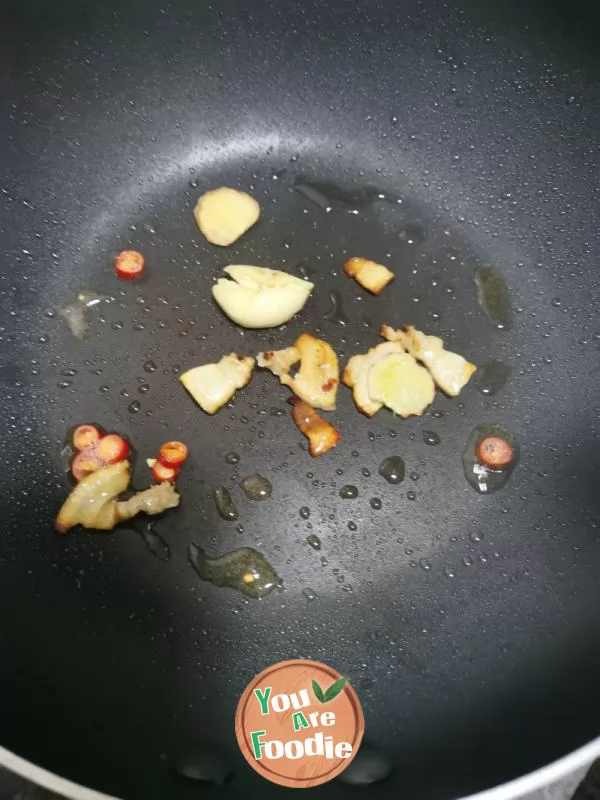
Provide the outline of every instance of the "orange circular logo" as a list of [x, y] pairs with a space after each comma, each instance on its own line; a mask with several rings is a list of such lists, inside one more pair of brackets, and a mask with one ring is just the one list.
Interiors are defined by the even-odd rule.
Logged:
[[236, 736], [244, 757], [259, 774], [277, 784], [295, 788], [306, 788], [324, 783], [338, 776], [353, 759], [360, 745], [364, 731], [364, 718], [360, 702], [354, 690], [342, 675], [327, 665], [306, 658], [279, 662], [257, 675], [246, 688], [238, 704], [235, 721]]

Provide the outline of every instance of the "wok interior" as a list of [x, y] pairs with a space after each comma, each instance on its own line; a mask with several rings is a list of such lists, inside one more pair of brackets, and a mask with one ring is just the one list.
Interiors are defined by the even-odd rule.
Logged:
[[[3, 241], [7, 344], [2, 355], [7, 462], [15, 465], [3, 494], [4, 542], [1, 569], [3, 636], [1, 741], [6, 747], [59, 774], [122, 797], [186, 796], [219, 789], [180, 776], [215, 743], [232, 779], [222, 790], [276, 795], [283, 792], [247, 770], [235, 746], [232, 714], [248, 678], [277, 660], [305, 655], [339, 668], [356, 687], [365, 710], [367, 743], [387, 757], [394, 770], [386, 780], [351, 791], [385, 797], [403, 789], [423, 798], [466, 794], [515, 777], [586, 743], [598, 733], [600, 644], [595, 612], [598, 574], [596, 413], [590, 400], [598, 386], [591, 247], [598, 240], [585, 196], [594, 164], [589, 142], [598, 121], [584, 100], [597, 84], [594, 53], [574, 53], [546, 19], [541, 34], [526, 31], [533, 10], [488, 10], [490, 20], [476, 8], [364, 7], [224, 4], [218, 12], [181, 3], [153, 13], [131, 51], [137, 11], [61, 16], [60, 4], [33, 25], [15, 12], [9, 23], [23, 38], [6, 97], [17, 101], [1, 166], [8, 175]], [[233, 351], [245, 353], [287, 345], [304, 329], [329, 340], [343, 360], [377, 343], [381, 323], [410, 323], [441, 336], [478, 365], [494, 357], [511, 365], [512, 376], [500, 395], [485, 399], [472, 383], [457, 401], [437, 395], [433, 408], [444, 415], [398, 421], [383, 412], [369, 421], [356, 413], [349, 393], [341, 389], [335, 418], [343, 443], [323, 461], [310, 459], [289, 419], [283, 388], [262, 372], [214, 419], [201, 414], [178, 384], [176, 372]], [[168, 564], [151, 554], [135, 531], [55, 537], [50, 525], [66, 489], [59, 452], [66, 428], [86, 419], [123, 433], [138, 448], [137, 481], [144, 480], [143, 460], [166, 438], [183, 438], [192, 456], [180, 482], [183, 505], [156, 528], [170, 544]], [[314, 270], [315, 292], [302, 313], [281, 331], [241, 332], [210, 301], [210, 285], [228, 262]], [[187, 563], [186, 546], [193, 540], [215, 554], [248, 544], [266, 554], [284, 580], [284, 591], [257, 603], [200, 582]], [[505, 490], [488, 498], [475, 494], [463, 477], [460, 452], [475, 423], [499, 421], [518, 435], [522, 459]], [[259, 224], [226, 252], [207, 245], [198, 234], [190, 209], [203, 189], [235, 185], [257, 196], [264, 212]], [[498, 266], [507, 280], [516, 314], [512, 331], [494, 331], [477, 304], [473, 270], [486, 263]], [[299, 177], [335, 184], [360, 196], [371, 186], [402, 200], [325, 211], [293, 189]], [[369, 297], [341, 274], [344, 259], [359, 254], [393, 265], [399, 277], [380, 298]], [[56, 312], [84, 287], [114, 298], [89, 311], [90, 336], [75, 341]], [[148, 255], [148, 277], [135, 286], [114, 283], [110, 256], [127, 245]], [[271, 479], [274, 497], [264, 504], [245, 501], [237, 484], [254, 471]], [[218, 484], [234, 491], [243, 531], [219, 519], [211, 496]], [[392, 487], [376, 474], [382, 459], [398, 453], [406, 460], [407, 478]], [[327, 319], [333, 289], [340, 291], [349, 325]], [[533, 44], [542, 40], [557, 77], [548, 83]], [[573, 110], [564, 89], [577, 77], [582, 96]], [[349, 788], [337, 781], [313, 792], [342, 797]], [[338, 497], [346, 482], [359, 486], [357, 501]], [[438, 432], [442, 444], [429, 448], [421, 434]], [[317, 553], [305, 541], [312, 532], [323, 542]], [[242, 457], [235, 468], [224, 459], [233, 450]]]

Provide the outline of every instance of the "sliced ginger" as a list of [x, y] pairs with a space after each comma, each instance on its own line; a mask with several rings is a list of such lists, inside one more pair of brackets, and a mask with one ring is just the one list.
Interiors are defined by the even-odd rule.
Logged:
[[407, 326], [403, 329], [394, 329], [384, 324], [380, 330], [380, 334], [390, 342], [398, 342], [413, 356], [426, 366], [438, 387], [449, 396], [457, 396], [475, 371], [476, 367], [460, 355], [445, 349], [443, 340], [437, 337], [424, 334], [412, 326]]
[[378, 360], [393, 353], [400, 354], [405, 352], [401, 344], [397, 342], [389, 342], [380, 344], [372, 348], [365, 354], [356, 355], [351, 358], [345, 368], [342, 377], [342, 382], [347, 386], [352, 389], [354, 402], [361, 412], [370, 417], [377, 413], [383, 407], [383, 401], [376, 400], [371, 396], [369, 388], [369, 374], [371, 369]]
[[368, 380], [368, 387], [370, 396], [374, 401], [383, 403], [400, 417], [404, 418], [414, 415], [421, 415], [434, 399], [435, 391], [434, 383], [428, 371], [417, 363], [413, 356], [408, 353], [392, 353], [378, 360], [369, 371]]
[[260, 215], [260, 207], [257, 201], [248, 194], [231, 188], [222, 187], [207, 192], [199, 198], [194, 209], [194, 215], [199, 228], [208, 241], [219, 246], [229, 246], [238, 239], [251, 227], [256, 223]]

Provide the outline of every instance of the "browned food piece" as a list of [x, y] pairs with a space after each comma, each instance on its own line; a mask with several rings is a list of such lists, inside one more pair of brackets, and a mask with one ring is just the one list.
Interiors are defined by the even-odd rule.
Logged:
[[476, 454], [477, 461], [481, 464], [493, 468], [500, 469], [509, 465], [513, 459], [513, 450], [510, 444], [500, 437], [494, 436], [490, 436], [482, 440], [477, 447]]
[[[269, 370], [280, 379], [280, 383], [287, 386], [301, 399], [315, 407], [328, 411], [335, 409], [336, 396], [339, 383], [339, 367], [336, 354], [328, 343], [304, 332], [296, 341], [293, 346], [277, 351], [260, 352], [257, 357], [258, 366]], [[293, 378], [289, 373], [291, 369], [299, 360], [301, 366]]]
[[290, 397], [288, 401], [292, 406], [292, 417], [296, 425], [309, 441], [311, 456], [316, 457], [322, 456], [337, 445], [341, 437], [339, 432], [328, 422], [321, 417], [312, 406], [296, 397]]
[[345, 262], [344, 269], [348, 276], [353, 278], [364, 288], [375, 295], [379, 295], [383, 290], [395, 277], [394, 273], [385, 266], [364, 258], [354, 257]]

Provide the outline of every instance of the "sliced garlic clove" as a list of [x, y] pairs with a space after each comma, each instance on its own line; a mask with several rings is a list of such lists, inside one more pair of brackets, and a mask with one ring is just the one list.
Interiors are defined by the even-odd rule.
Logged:
[[232, 353], [223, 357], [217, 364], [206, 364], [187, 371], [180, 376], [181, 382], [194, 399], [206, 413], [213, 414], [233, 397], [236, 390], [246, 385], [251, 377], [255, 362], [253, 358], [249, 357], [244, 358]]
[[260, 207], [257, 201], [248, 194], [231, 188], [222, 187], [203, 194], [198, 200], [194, 209], [194, 215], [199, 228], [208, 241], [219, 246], [228, 246], [234, 242], [256, 223], [260, 215]]
[[284, 272], [266, 268], [244, 265], [230, 265], [224, 270], [231, 279], [220, 278], [213, 287], [213, 297], [225, 314], [236, 323], [247, 328], [265, 328], [278, 326], [288, 321], [302, 309], [314, 287], [313, 283], [308, 282]]

